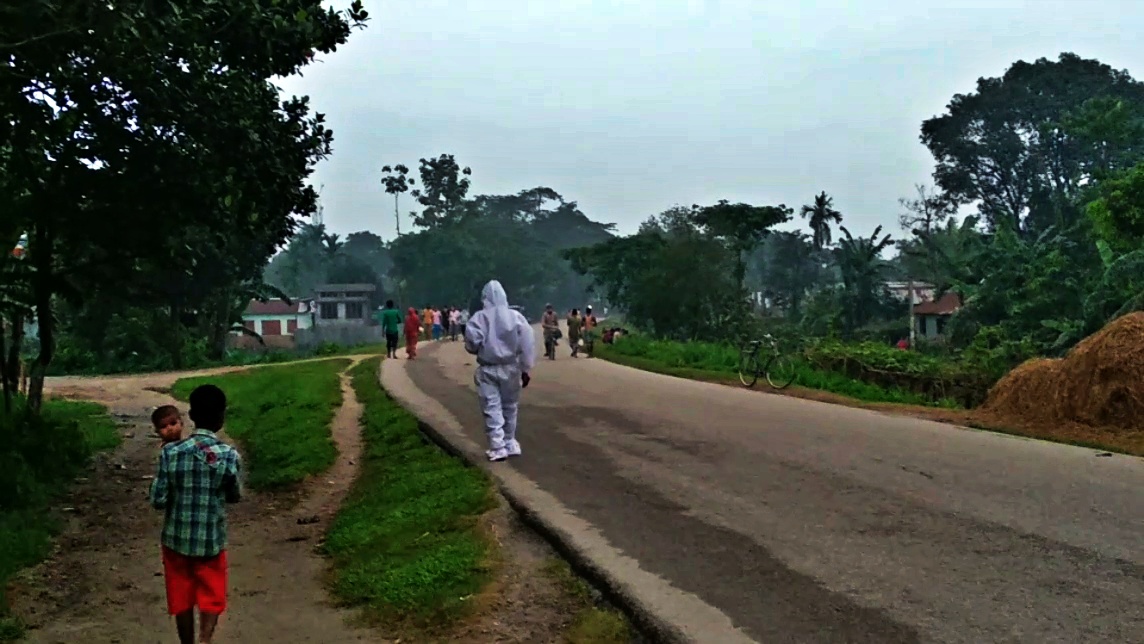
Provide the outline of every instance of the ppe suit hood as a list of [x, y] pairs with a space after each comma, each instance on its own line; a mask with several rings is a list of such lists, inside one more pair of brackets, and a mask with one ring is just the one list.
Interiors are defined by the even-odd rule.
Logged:
[[507, 295], [502, 285], [496, 280], [491, 280], [484, 286], [481, 297], [484, 309], [503, 307], [508, 307], [508, 302]]
[[477, 312], [469, 319], [465, 333], [465, 346], [468, 352], [476, 355], [478, 364], [485, 366], [510, 365], [527, 372], [535, 365], [535, 351], [533, 332], [523, 315], [509, 306], [507, 295], [502, 285], [496, 280], [491, 280], [483, 287], [481, 296], [483, 309]]

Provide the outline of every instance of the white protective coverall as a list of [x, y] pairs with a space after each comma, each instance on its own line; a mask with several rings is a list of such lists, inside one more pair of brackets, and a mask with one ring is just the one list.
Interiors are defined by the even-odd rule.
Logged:
[[509, 307], [507, 296], [501, 284], [493, 279], [482, 290], [483, 309], [472, 315], [465, 328], [465, 349], [475, 355], [478, 365], [474, 377], [485, 421], [489, 445], [488, 456], [490, 460], [501, 460], [521, 453], [516, 437], [519, 401], [522, 388], [522, 374], [532, 370], [536, 360], [535, 338], [531, 326], [521, 313]]

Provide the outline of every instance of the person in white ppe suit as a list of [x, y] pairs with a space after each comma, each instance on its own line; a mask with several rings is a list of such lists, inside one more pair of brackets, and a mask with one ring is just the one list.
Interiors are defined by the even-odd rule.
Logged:
[[482, 310], [472, 315], [465, 328], [465, 349], [475, 356], [478, 364], [474, 377], [486, 425], [489, 447], [487, 454], [490, 461], [501, 461], [511, 456], [521, 456], [521, 449], [516, 437], [519, 402], [522, 389], [528, 385], [536, 359], [535, 337], [531, 326], [521, 313], [509, 307], [507, 296], [501, 284], [494, 279], [485, 285], [482, 291]]

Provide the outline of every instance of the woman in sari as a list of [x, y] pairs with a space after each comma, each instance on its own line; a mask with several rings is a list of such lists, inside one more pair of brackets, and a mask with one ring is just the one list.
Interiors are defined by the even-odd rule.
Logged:
[[404, 333], [406, 341], [406, 350], [408, 359], [414, 359], [416, 356], [416, 347], [421, 331], [420, 318], [417, 311], [413, 307], [409, 307], [404, 324]]

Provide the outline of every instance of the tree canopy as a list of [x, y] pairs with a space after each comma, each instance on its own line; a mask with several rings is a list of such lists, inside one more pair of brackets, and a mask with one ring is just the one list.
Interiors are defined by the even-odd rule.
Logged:
[[269, 6], [250, 0], [221, 0], [192, 7], [136, 2], [107, 4], [64, 1], [28, 3], [6, 10], [0, 32], [0, 115], [11, 126], [0, 131], [0, 194], [5, 195], [4, 242], [26, 231], [30, 240], [20, 275], [7, 271], [4, 280], [24, 282], [26, 298], [8, 304], [9, 340], [30, 316], [38, 323], [38, 352], [32, 368], [31, 405], [38, 408], [43, 380], [56, 349], [56, 306], [62, 302], [76, 309], [98, 297], [108, 306], [164, 307], [170, 319], [182, 324], [184, 313], [192, 314], [202, 334], [216, 342], [235, 318], [235, 301], [262, 289], [259, 276], [266, 259], [291, 236], [297, 221], [315, 211], [317, 196], [306, 180], [316, 162], [329, 154], [332, 136], [320, 114], [310, 113], [307, 98], [282, 98], [269, 79], [298, 72], [318, 52], [331, 53], [368, 17], [359, 0], [347, 12], [325, 8], [319, 0], [281, 0]]

